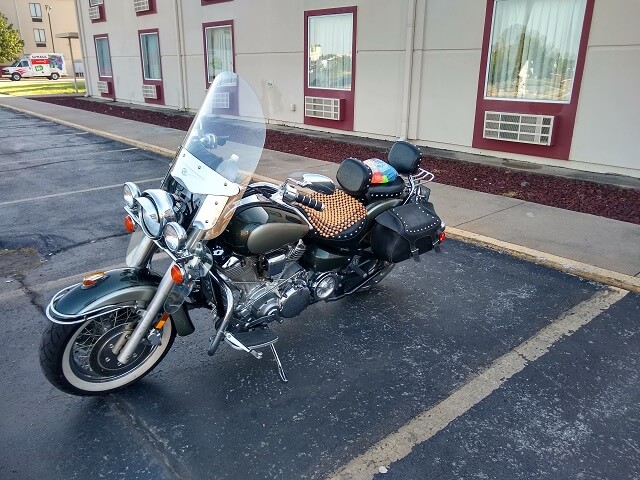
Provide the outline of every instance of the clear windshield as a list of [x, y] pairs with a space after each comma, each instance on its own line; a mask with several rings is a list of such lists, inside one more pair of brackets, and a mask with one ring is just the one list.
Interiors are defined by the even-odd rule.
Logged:
[[223, 72], [217, 76], [208, 91], [206, 97], [187, 134], [171, 171], [171, 175], [193, 193], [230, 196], [235, 194], [248, 184], [261, 158], [266, 133], [263, 113], [258, 97], [246, 81], [233, 72]]

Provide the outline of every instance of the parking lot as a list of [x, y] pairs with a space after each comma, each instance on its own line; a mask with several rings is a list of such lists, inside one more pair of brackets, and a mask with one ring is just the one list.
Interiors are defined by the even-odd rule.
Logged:
[[53, 389], [41, 374], [38, 359], [40, 335], [47, 321], [42, 311], [55, 291], [79, 280], [84, 272], [123, 264], [128, 238], [122, 226], [121, 184], [133, 180], [145, 189], [158, 185], [170, 160], [111, 140], [0, 108], [0, 169], [0, 276], [1, 348], [0, 399], [4, 412], [0, 419], [0, 477], [4, 479], [131, 479], [286, 479], [369, 478], [420, 479], [489, 478], [493, 479], [640, 478], [639, 297], [632, 294], [460, 242], [446, 241], [441, 254], [428, 253], [420, 263], [403, 262], [373, 291], [333, 303], [313, 305], [300, 316], [275, 327], [279, 335], [278, 350], [290, 383], [281, 383], [269, 354], [260, 360], [223, 347], [213, 358], [205, 354], [212, 328], [207, 312], [194, 313], [195, 334], [177, 339], [170, 353], [154, 372], [127, 391], [101, 398], [75, 398]]

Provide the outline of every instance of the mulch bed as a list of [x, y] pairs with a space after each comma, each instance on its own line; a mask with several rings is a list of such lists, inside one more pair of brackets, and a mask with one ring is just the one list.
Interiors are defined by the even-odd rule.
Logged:
[[[536, 203], [610, 218], [640, 225], [640, 190], [632, 189], [504, 168], [435, 157], [425, 157], [422, 165], [435, 174], [438, 183], [514, 198]], [[385, 151], [333, 140], [283, 132], [268, 129], [265, 148], [337, 163], [348, 157], [387, 159]], [[65, 96], [61, 97], [38, 97], [37, 100], [186, 131], [190, 126], [193, 116], [182, 113], [165, 113], [150, 109], [117, 105], [89, 100], [82, 97]]]

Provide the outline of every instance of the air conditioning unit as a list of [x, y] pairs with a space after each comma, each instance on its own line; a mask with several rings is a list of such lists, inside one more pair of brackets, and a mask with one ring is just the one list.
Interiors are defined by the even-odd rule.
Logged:
[[305, 116], [309, 117], [332, 120], [338, 121], [342, 120], [342, 112], [343, 110], [342, 105], [345, 100], [334, 98], [328, 98], [305, 96]]
[[148, 99], [158, 99], [158, 89], [156, 85], [142, 85], [142, 88], [143, 98]]
[[552, 145], [553, 135], [554, 116], [487, 111], [486, 110], [484, 118], [484, 125], [483, 138], [497, 140], [531, 144], [547, 146]]
[[134, 0], [134, 10], [136, 13], [141, 12], [145, 12], [150, 10], [150, 1], [148, 0]]
[[88, 11], [89, 15], [90, 20], [100, 20], [101, 18], [101, 11], [99, 6], [91, 6]]
[[214, 94], [213, 98], [212, 107], [219, 109], [230, 109], [230, 97], [229, 92], [220, 92]]
[[111, 82], [105, 81], [98, 81], [97, 84], [98, 92], [102, 93], [107, 94], [111, 93]]

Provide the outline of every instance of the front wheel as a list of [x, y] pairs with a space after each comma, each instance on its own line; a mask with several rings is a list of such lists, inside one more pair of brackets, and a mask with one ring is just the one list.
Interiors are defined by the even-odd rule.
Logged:
[[148, 342], [142, 342], [135, 351], [130, 362], [124, 365], [117, 362], [117, 356], [111, 350], [121, 337], [130, 331], [126, 328], [140, 321], [140, 314], [134, 307], [124, 306], [119, 309], [79, 324], [63, 324], [51, 323], [43, 333], [40, 351], [40, 361], [43, 372], [50, 383], [60, 390], [75, 395], [100, 395], [114, 392], [135, 382], [151, 371], [166, 355], [173, 343], [176, 333], [171, 320], [164, 324], [159, 345], [153, 345]]
[[11, 76], [11, 80], [14, 81], [18, 81], [22, 78], [20, 74], [16, 73], [13, 73]]

